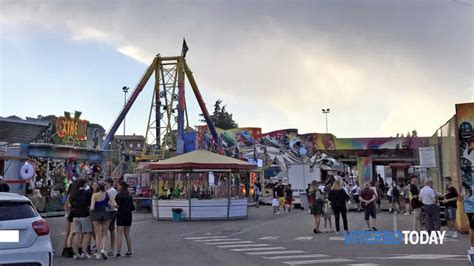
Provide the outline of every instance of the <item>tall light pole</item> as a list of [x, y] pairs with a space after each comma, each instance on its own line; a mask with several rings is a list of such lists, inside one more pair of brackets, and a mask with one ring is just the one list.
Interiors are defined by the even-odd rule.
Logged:
[[[126, 96], [128, 92], [128, 90], [131, 88], [124, 86], [122, 89], [124, 93], [124, 108], [126, 105], [126, 101], [127, 97]], [[123, 125], [123, 134], [125, 137], [126, 131], [126, 129], [125, 118], [124, 116]]]
[[326, 109], [322, 109], [323, 114], [325, 114], [326, 120], [326, 135], [328, 132], [328, 113], [330, 113], [330, 109], [328, 108]]

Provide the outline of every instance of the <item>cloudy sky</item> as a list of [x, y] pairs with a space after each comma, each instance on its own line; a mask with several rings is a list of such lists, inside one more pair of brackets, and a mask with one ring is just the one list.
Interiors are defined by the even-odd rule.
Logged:
[[[392, 136], [416, 129], [420, 135], [430, 135], [454, 114], [454, 103], [474, 101], [473, 72], [473, 0], [436, 0], [390, 1], [386, 0], [268, 1], [59, 1], [37, 1], [1, 0], [0, 15], [0, 116], [17, 115], [22, 117], [50, 114], [60, 115], [65, 111], [81, 110], [82, 118], [101, 124], [108, 130], [123, 105], [122, 86], [134, 87], [156, 54], [179, 55], [183, 35], [190, 49], [187, 58], [208, 107], [218, 98], [222, 99], [240, 126], [262, 127], [264, 131], [286, 128], [298, 128], [300, 133], [325, 132], [325, 120], [321, 108], [330, 108], [329, 131], [339, 137], [361, 137]], [[127, 117], [127, 133], [143, 134], [146, 128], [152, 90], [151, 81]], [[199, 110], [188, 85], [187, 99], [191, 125], [197, 125]]]

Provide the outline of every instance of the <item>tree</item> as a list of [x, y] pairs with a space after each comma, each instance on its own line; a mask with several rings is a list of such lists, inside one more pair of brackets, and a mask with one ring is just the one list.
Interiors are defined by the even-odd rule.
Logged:
[[[238, 126], [238, 125], [233, 119], [233, 114], [227, 112], [226, 107], [226, 105], [221, 106], [223, 101], [219, 99], [215, 102], [214, 107], [214, 111], [212, 115], [210, 115], [210, 119], [213, 125], [218, 128], [225, 130], [226, 130], [239, 127]], [[207, 122], [203, 119], [200, 121], [205, 123]], [[200, 114], [201, 117], [203, 117], [203, 114]]]

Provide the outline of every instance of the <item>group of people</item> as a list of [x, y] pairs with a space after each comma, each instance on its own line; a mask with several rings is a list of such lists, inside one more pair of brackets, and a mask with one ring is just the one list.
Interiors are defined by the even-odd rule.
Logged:
[[[128, 189], [128, 185], [125, 181], [121, 180], [116, 183], [111, 177], [101, 181], [96, 181], [92, 179], [79, 179], [75, 181], [69, 186], [67, 200], [65, 205], [66, 219], [66, 238], [64, 242], [63, 257], [72, 257], [75, 259], [91, 259], [95, 250], [95, 259], [107, 259], [109, 255], [118, 258], [122, 256], [121, 252], [123, 237], [125, 237], [127, 245], [127, 252], [123, 255], [128, 256], [133, 256], [130, 232], [132, 221], [132, 213], [135, 209], [132, 198]], [[109, 254], [107, 251], [107, 243], [110, 234], [110, 243]], [[95, 247], [91, 245], [94, 240]]]
[[273, 201], [272, 199], [273, 213], [275, 215], [279, 215], [280, 213], [280, 206], [283, 210], [283, 213], [286, 214], [286, 213], [291, 211], [291, 208], [293, 200], [293, 192], [290, 184], [285, 185], [280, 179], [277, 184], [273, 187]]
[[[343, 180], [339, 179], [325, 184], [315, 181], [308, 185], [307, 192], [310, 211], [314, 218], [314, 224], [313, 233], [320, 233], [320, 223], [321, 215], [324, 219], [324, 228], [326, 231], [329, 223], [329, 231], [332, 231], [332, 225], [331, 216], [334, 215], [336, 231], [340, 232], [340, 219], [342, 216], [343, 227], [344, 231], [348, 231], [348, 222], [347, 217], [348, 203], [351, 198], [356, 202], [356, 208], [364, 210], [364, 219], [367, 226], [367, 230], [377, 231], [376, 224], [377, 211], [380, 206], [380, 200], [383, 194], [376, 182], [365, 182], [362, 189], [356, 184], [345, 186]], [[441, 225], [440, 210], [441, 201], [446, 207], [445, 216], [447, 221], [448, 231], [448, 236], [457, 238], [457, 233], [455, 229], [456, 209], [456, 203], [458, 196], [457, 189], [453, 186], [451, 177], [445, 177], [446, 191], [445, 195], [435, 192], [432, 180], [427, 179], [421, 189], [418, 183], [418, 178], [415, 174], [410, 177], [410, 184], [401, 189], [395, 184], [387, 192], [391, 205], [391, 210], [398, 210], [392, 204], [400, 202], [396, 192], [401, 192], [398, 196], [401, 197], [407, 195], [407, 199], [404, 206], [406, 215], [413, 214], [413, 230], [420, 231], [423, 227], [422, 213], [424, 213], [424, 229], [430, 232], [434, 230], [439, 230]]]

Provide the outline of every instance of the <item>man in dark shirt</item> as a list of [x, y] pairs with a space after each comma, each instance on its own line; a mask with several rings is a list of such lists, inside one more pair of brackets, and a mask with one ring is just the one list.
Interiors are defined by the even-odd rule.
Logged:
[[410, 196], [410, 201], [413, 211], [413, 230], [418, 231], [422, 230], [421, 229], [421, 213], [422, 209], [421, 208], [423, 204], [421, 202], [419, 198], [419, 192], [417, 176], [412, 174], [411, 179], [410, 190], [411, 198]]
[[449, 232], [448, 232], [453, 238], [457, 238], [457, 232], [454, 225], [455, 224], [456, 216], [457, 202], [458, 194], [456, 188], [452, 185], [452, 181], [451, 177], [447, 177], [445, 178], [446, 184], [446, 193], [445, 198], [443, 202], [445, 204], [446, 210], [446, 216], [447, 224]]
[[283, 206], [284, 211], [286, 214], [285, 199], [285, 188], [281, 180], [277, 183], [277, 184], [274, 189], [274, 196], [276, 196], [277, 197], [279, 202], [279, 206]]
[[6, 183], [5, 182], [3, 176], [0, 176], [0, 192], [10, 192], [10, 189], [8, 184]]
[[[90, 206], [92, 194], [90, 190], [86, 190], [87, 181], [84, 179], [79, 179], [77, 182], [78, 189], [71, 195], [70, 202], [71, 208], [70, 215], [73, 220], [73, 230], [74, 234], [72, 246], [75, 254], [74, 257], [76, 259], [83, 259], [90, 258], [90, 254], [87, 253], [87, 248], [90, 242], [90, 233], [92, 233], [92, 225], [90, 219]], [[83, 247], [82, 248], [82, 255], [79, 251], [79, 246]]]
[[[376, 209], [375, 202], [377, 198], [377, 197], [374, 191], [370, 186], [370, 185], [367, 181], [364, 185], [364, 189], [361, 191], [360, 200], [365, 211], [365, 220], [367, 224], [368, 228], [368, 230], [372, 230], [377, 231], [376, 226], [375, 228], [376, 216]], [[372, 217], [373, 222], [373, 226], [371, 228], [370, 223], [370, 217]]]

